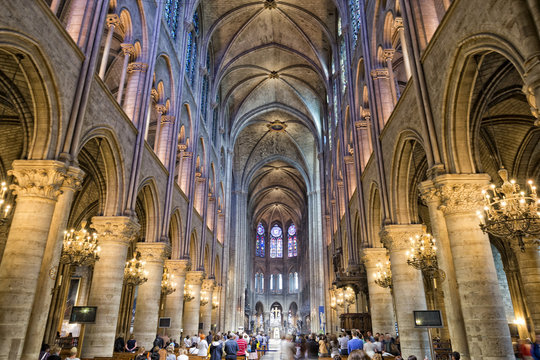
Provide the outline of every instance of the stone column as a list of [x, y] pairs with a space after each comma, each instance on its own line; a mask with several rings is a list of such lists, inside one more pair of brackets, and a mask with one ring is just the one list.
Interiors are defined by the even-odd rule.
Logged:
[[184, 286], [186, 277], [186, 273], [189, 268], [189, 260], [166, 260], [165, 265], [168, 269], [170, 274], [174, 275], [174, 281], [177, 284], [176, 291], [167, 296], [165, 306], [165, 316], [171, 318], [171, 326], [168, 331], [173, 339], [180, 341], [181, 330], [183, 325], [183, 316]]
[[400, 17], [396, 17], [394, 21], [394, 28], [398, 31], [400, 39], [402, 51], [404, 62], [407, 79], [411, 79], [411, 71], [409, 54], [407, 46], [405, 40], [403, 20], [404, 19]]
[[108, 14], [106, 20], [108, 31], [106, 39], [102, 58], [99, 71], [99, 76], [103, 81], [107, 66], [111, 43], [115, 28], [119, 23], [119, 19], [118, 15], [114, 14]]
[[189, 197], [189, 181], [192, 161], [191, 160], [193, 156], [193, 152], [189, 151], [183, 151], [181, 161], [182, 166], [179, 171], [179, 187], [183, 190], [185, 195]]
[[540, 294], [538, 290], [540, 287], [540, 244], [537, 239], [525, 238], [525, 249], [522, 253], [518, 246], [513, 246], [514, 251], [519, 265], [519, 270], [521, 277], [526, 298], [526, 302], [534, 327], [534, 331], [536, 335], [540, 334]]
[[394, 107], [392, 95], [390, 87], [388, 86], [389, 82], [389, 72], [387, 68], [379, 68], [371, 70], [371, 75], [373, 79], [375, 95], [379, 100], [377, 104], [378, 109], [377, 113], [379, 117], [379, 123], [380, 129], [383, 129], [386, 122], [390, 116], [392, 112]]
[[383, 57], [387, 64], [388, 71], [389, 77], [389, 84], [394, 104], [394, 105], [397, 103], [399, 96], [397, 85], [394, 74], [393, 70], [393, 66], [392, 62], [393, 58], [395, 52], [394, 49], [385, 49], [383, 52]]
[[407, 264], [407, 252], [410, 248], [410, 238], [423, 232], [423, 225], [387, 225], [381, 232], [381, 239], [385, 246], [389, 251], [393, 283], [393, 287], [396, 312], [401, 343], [401, 350], [403, 358], [413, 355], [420, 359], [426, 357], [430, 357], [430, 351], [429, 338], [427, 330], [414, 328], [413, 310], [427, 310], [426, 300], [422, 275], [420, 271]]
[[370, 309], [373, 333], [377, 332], [395, 334], [394, 317], [394, 309], [391, 291], [389, 288], [383, 288], [375, 283], [375, 277], [378, 272], [377, 263], [385, 264], [388, 259], [386, 248], [364, 248], [362, 259], [365, 265], [368, 285]]
[[92, 227], [99, 233], [99, 241], [101, 249], [100, 260], [95, 263], [91, 288], [88, 300], [88, 306], [98, 306], [95, 324], [86, 324], [81, 356], [85, 358], [104, 357], [112, 357], [113, 350], [124, 277], [124, 269], [126, 261], [128, 246], [138, 233], [140, 228], [139, 224], [131, 218], [123, 216], [97, 216], [92, 218]]
[[160, 121], [160, 133], [159, 142], [156, 147], [157, 151], [156, 153], [158, 157], [159, 157], [163, 164], [168, 164], [172, 149], [170, 148], [173, 144], [173, 134], [175, 119], [175, 117], [171, 115], [162, 115]]
[[170, 247], [167, 243], [161, 242], [141, 242], [137, 243], [136, 250], [141, 253], [141, 260], [146, 261], [145, 270], [148, 271], [147, 281], [138, 287], [137, 300], [134, 327], [134, 334], [139, 346], [143, 346], [147, 349], [151, 349], [157, 332], [161, 294], [161, 284], [163, 272], [164, 261], [170, 253]]
[[184, 306], [183, 323], [184, 328], [183, 336], [187, 335], [192, 336], [198, 334], [200, 305], [201, 291], [201, 287], [204, 276], [204, 272], [200, 271], [188, 271], [186, 277], [186, 283], [190, 290], [194, 298], [190, 301], [187, 301]]
[[[154, 141], [154, 151], [159, 158], [158, 151], [159, 153], [159, 151], [161, 131], [162, 120], [161, 119], [163, 115], [166, 111], [166, 106], [162, 104], [155, 104], [155, 110], [158, 114], [158, 118], [156, 123], [156, 127]], [[147, 113], [149, 114], [147, 122], [146, 132], [148, 133], [150, 126], [149, 121], [150, 123], [150, 116], [151, 110]], [[154, 93], [154, 89], [152, 89], [153, 94]], [[147, 140], [147, 135], [146, 138]], [[157, 90], [156, 93], [157, 94]], [[157, 95], [156, 96], [157, 99]]]
[[130, 58], [135, 52], [134, 46], [132, 44], [123, 43], [121, 46], [124, 57], [123, 65], [118, 90], [117, 96], [117, 100], [118, 104], [122, 105], [122, 98], [124, 90], [125, 84], [125, 80], [127, 72], [129, 62]]
[[447, 323], [451, 341], [452, 349], [459, 352], [464, 360], [469, 359], [469, 350], [459, 295], [450, 243], [443, 212], [440, 209], [440, 200], [435, 187], [431, 180], [423, 181], [419, 186], [420, 196], [428, 208], [433, 235], [437, 242], [437, 254], [438, 266], [446, 275], [446, 279], [442, 282], [441, 287], [444, 294], [444, 302], [446, 313]]
[[83, 170], [73, 167], [69, 167], [63, 183], [60, 189], [62, 193], [59, 195], [57, 203], [55, 207], [48, 236], [38, 281], [39, 285], [37, 289], [27, 331], [22, 355], [22, 359], [34, 360], [39, 356], [47, 322], [47, 318], [52, 298], [51, 293], [55, 284], [60, 256], [62, 251], [63, 239], [63, 231], [67, 228], [67, 223], [75, 192], [79, 190], [84, 174]]
[[129, 75], [126, 87], [126, 94], [123, 106], [125, 112], [134, 123], [137, 128], [138, 126], [137, 122], [139, 118], [138, 114], [141, 110], [140, 102], [143, 90], [142, 91], [145, 74], [148, 69], [148, 64], [141, 62], [131, 62], [127, 68], [127, 72]]
[[3, 350], [0, 355], [0, 359], [6, 359], [15, 360], [20, 358], [30, 318], [39, 278], [41, 265], [46, 247], [49, 231], [55, 208], [56, 202], [66, 175], [67, 169], [65, 163], [49, 160], [15, 160], [12, 165], [13, 169], [7, 173], [16, 177], [17, 185], [11, 185], [17, 196], [12, 222], [0, 268], [0, 345]]
[[513, 359], [514, 355], [507, 321], [500, 291], [493, 257], [488, 236], [481, 231], [476, 211], [482, 208], [483, 202], [483, 196], [481, 192], [488, 184], [490, 179], [488, 174], [439, 175], [434, 181], [441, 197], [441, 208], [444, 214], [454, 263], [457, 282], [471, 359]]
[[368, 162], [372, 152], [371, 139], [369, 132], [369, 127], [370, 115], [365, 115], [362, 120], [355, 121], [355, 128], [357, 139], [357, 143], [359, 147], [358, 159], [360, 160], [360, 165], [362, 170], [364, 169]]
[[212, 301], [213, 291], [215, 280], [213, 279], [204, 279], [202, 285], [202, 292], [205, 292], [209, 300], [207, 304], [203, 306], [201, 304], [200, 311], [200, 322], [204, 324], [202, 330], [205, 335], [210, 331], [211, 327], [212, 309]]

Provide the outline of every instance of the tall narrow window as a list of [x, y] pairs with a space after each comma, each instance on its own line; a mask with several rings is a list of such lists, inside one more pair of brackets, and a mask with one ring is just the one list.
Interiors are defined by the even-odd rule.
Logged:
[[270, 291], [273, 292], [275, 288], [274, 287], [274, 274], [271, 274], [270, 279]]
[[346, 74], [347, 76], [346, 69], [346, 47], [344, 39], [342, 37], [340, 47], [340, 67], [341, 87], [341, 88], [343, 94], [347, 85], [347, 79]]
[[350, 18], [351, 30], [353, 39], [353, 47], [356, 47], [360, 30], [361, 23], [360, 14], [360, 5], [358, 0], [349, 0], [349, 6]]
[[166, 0], [164, 9], [166, 22], [170, 31], [171, 37], [176, 40], [178, 27], [178, 22], [180, 10], [180, 0]]
[[296, 257], [297, 255], [297, 231], [295, 226], [294, 223], [289, 226], [288, 233], [288, 257]]
[[270, 242], [270, 257], [273, 258], [279, 258], [283, 257], [283, 236], [281, 226], [280, 228], [277, 224], [272, 227], [270, 235], [271, 235]]
[[278, 284], [277, 288], [279, 293], [281, 293], [283, 288], [282, 274], [278, 274]]
[[294, 274], [294, 288], [295, 292], [298, 292], [299, 288], [299, 281], [298, 274], [296, 271]]
[[259, 257], [265, 257], [265, 231], [264, 226], [260, 222], [257, 227], [256, 242], [256, 256]]
[[255, 275], [254, 288], [255, 286], [255, 293], [259, 293], [259, 275], [257, 272]]
[[260, 293], [264, 293], [264, 283], [265, 279], [264, 277], [264, 273], [261, 273], [260, 276]]
[[292, 273], [291, 273], [289, 273], [289, 293], [293, 293], [294, 291], [293, 280], [294, 282], [293, 275]]

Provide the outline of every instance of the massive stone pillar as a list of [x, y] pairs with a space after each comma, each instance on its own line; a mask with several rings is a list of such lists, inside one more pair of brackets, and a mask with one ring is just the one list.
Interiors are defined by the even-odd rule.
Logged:
[[39, 275], [38, 283], [40, 284], [36, 290], [35, 298], [27, 331], [22, 355], [21, 359], [34, 360], [39, 356], [47, 322], [47, 318], [51, 302], [51, 292], [55, 285], [56, 277], [51, 275], [57, 268], [62, 250], [63, 238], [63, 231], [66, 230], [69, 215], [75, 192], [79, 189], [84, 175], [83, 171], [77, 168], [69, 167], [63, 183], [60, 189], [62, 193], [59, 196], [54, 211]]
[[128, 246], [138, 233], [140, 227], [135, 221], [128, 217], [122, 216], [112, 217], [98, 216], [92, 218], [92, 227], [99, 233], [99, 242], [101, 249], [100, 260], [95, 263], [90, 294], [88, 300], [88, 306], [98, 306], [95, 324], [86, 324], [81, 357], [87, 358], [112, 356], [124, 277], [124, 269], [126, 261]]
[[377, 332], [395, 334], [394, 319], [394, 310], [392, 294], [390, 288], [383, 288], [375, 283], [376, 276], [378, 272], [377, 263], [385, 264], [388, 259], [386, 248], [364, 248], [362, 259], [366, 268], [369, 297], [369, 301], [373, 333]]
[[212, 306], [211, 325], [216, 324], [218, 329], [221, 329], [219, 316], [221, 303], [219, 302], [221, 298], [222, 288], [223, 287], [219, 285], [214, 287], [213, 295], [213, 299], [216, 299], [218, 302], [218, 306], [214, 308], [214, 304]]
[[174, 282], [176, 282], [176, 291], [166, 297], [165, 306], [165, 316], [171, 318], [171, 326], [168, 331], [169, 331], [170, 337], [179, 341], [182, 339], [180, 337], [183, 324], [183, 316], [184, 286], [186, 278], [186, 273], [189, 267], [189, 260], [166, 260], [165, 265], [168, 269], [170, 274], [174, 275]]
[[12, 222], [0, 268], [0, 346], [3, 350], [0, 354], [0, 359], [6, 359], [15, 360], [20, 358], [25, 337], [30, 318], [39, 278], [41, 265], [47, 242], [56, 202], [67, 171], [65, 164], [57, 161], [43, 160], [17, 160], [13, 162], [13, 169], [8, 173], [15, 177], [18, 184], [12, 186], [15, 190], [17, 203], [13, 216]]
[[142, 242], [137, 244], [136, 250], [141, 253], [141, 260], [145, 261], [145, 270], [148, 271], [147, 281], [138, 287], [136, 310], [135, 314], [134, 333], [139, 346], [143, 346], [147, 349], [151, 349], [158, 325], [159, 311], [161, 296], [161, 284], [163, 273], [164, 261], [170, 253], [170, 247], [167, 243], [161, 242]]
[[212, 307], [212, 301], [213, 291], [215, 280], [213, 279], [205, 279], [202, 283], [202, 293], [204, 293], [208, 300], [207, 304], [200, 306], [200, 321], [203, 325], [202, 330], [206, 335], [210, 331], [211, 327]]
[[540, 334], [540, 292], [537, 290], [540, 289], [540, 252], [538, 240], [529, 238], [524, 240], [525, 244], [525, 248], [522, 252], [518, 246], [513, 247], [519, 266], [519, 270], [522, 280], [524, 290], [526, 297], [526, 302], [534, 327], [535, 334]]
[[399, 332], [401, 343], [401, 350], [403, 358], [413, 355], [420, 359], [422, 359], [430, 354], [429, 336], [427, 330], [414, 328], [413, 310], [426, 310], [427, 306], [422, 275], [420, 271], [407, 264], [407, 252], [410, 248], [410, 238], [422, 233], [423, 230], [422, 225], [386, 225], [381, 233], [381, 239], [384, 243], [385, 247], [389, 249], [395, 305]]
[[469, 359], [469, 352], [467, 339], [459, 295], [450, 243], [443, 212], [440, 209], [440, 200], [435, 187], [432, 181], [428, 180], [420, 184], [419, 189], [421, 198], [428, 207], [433, 235], [437, 242], [437, 254], [438, 266], [446, 274], [446, 279], [442, 282], [441, 287], [443, 292], [447, 323], [451, 341], [452, 349], [459, 352], [464, 360]]
[[482, 208], [483, 202], [483, 196], [481, 192], [489, 183], [489, 174], [466, 174], [460, 175], [448, 174], [439, 176], [435, 180], [435, 184], [438, 188], [441, 199], [441, 208], [444, 214], [454, 263], [466, 334], [468, 339], [470, 357], [474, 360], [479, 359], [513, 359], [514, 355], [509, 331], [488, 236], [481, 231], [476, 211]]
[[186, 276], [186, 284], [193, 297], [192, 301], [187, 301], [184, 306], [184, 315], [183, 320], [184, 332], [184, 336], [187, 335], [192, 336], [198, 334], [199, 317], [200, 307], [201, 291], [201, 287], [204, 275], [204, 272], [200, 271], [189, 271]]

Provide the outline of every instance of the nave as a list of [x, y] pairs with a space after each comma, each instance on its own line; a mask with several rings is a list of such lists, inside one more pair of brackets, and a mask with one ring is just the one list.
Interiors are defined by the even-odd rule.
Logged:
[[536, 187], [540, 179], [540, 4], [535, 0], [37, 0], [0, 1], [0, 343], [0, 360], [44, 360], [39, 352], [44, 344], [58, 350], [61, 360], [69, 357], [90, 360], [133, 360], [140, 347], [150, 359], [156, 335], [181, 346], [185, 339], [211, 333], [265, 334], [271, 339], [312, 334], [332, 336], [358, 329], [364, 338], [379, 333], [395, 356], [437, 360], [459, 351], [463, 360], [499, 360], [533, 356], [540, 342], [540, 204]]

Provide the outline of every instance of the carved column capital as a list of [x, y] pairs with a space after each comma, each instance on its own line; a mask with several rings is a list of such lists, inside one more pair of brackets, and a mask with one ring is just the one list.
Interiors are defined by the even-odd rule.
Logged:
[[358, 129], [367, 129], [368, 125], [368, 121], [364, 120], [359, 120], [355, 121], [355, 127]]
[[120, 22], [119, 16], [116, 14], [108, 14], [106, 18], [107, 27], [109, 28], [118, 26]]
[[165, 260], [165, 265], [171, 274], [175, 275], [176, 276], [185, 276], [190, 269], [190, 264], [189, 260], [185, 259], [181, 259], [183, 260]]
[[202, 285], [205, 274], [203, 271], [188, 271], [186, 275], [186, 284], [191, 285]]
[[162, 262], [170, 256], [171, 250], [169, 244], [161, 242], [139, 242], [136, 246], [136, 250], [140, 252], [142, 260], [148, 262], [146, 263], [158, 262], [158, 263]]
[[445, 214], [468, 213], [473, 213], [482, 208], [484, 199], [481, 191], [489, 185], [490, 177], [486, 174], [447, 174], [436, 177], [434, 182], [437, 187], [441, 203], [440, 208]]
[[178, 144], [178, 150], [182, 152], [186, 150], [187, 149], [187, 145], [185, 144]]
[[202, 286], [201, 290], [204, 291], [209, 291], [207, 292], [213, 291], [214, 287], [215, 281], [214, 279], [205, 279], [203, 280], [202, 281]]
[[392, 60], [393, 60], [394, 54], [395, 54], [395, 50], [391, 48], [388, 48], [383, 50], [383, 58], [385, 61]]
[[364, 264], [367, 269], [371, 269], [375, 268], [377, 263], [381, 262], [382, 263], [388, 261], [388, 256], [386, 248], [363, 248], [361, 254], [361, 260]]
[[[155, 107], [156, 111], [161, 115], [163, 115], [167, 110], [165, 105], [163, 104], [156, 104]], [[151, 90], [154, 91], [154, 89]]]
[[174, 124], [175, 120], [175, 116], [171, 115], [162, 115], [161, 118], [161, 124]]
[[189, 21], [184, 21], [184, 27], [186, 32], [188, 33], [192, 31], [193, 29], [194, 31], [194, 26], [193, 22]]
[[92, 223], [91, 227], [95, 229], [99, 235], [99, 242], [115, 242], [124, 244], [128, 244], [134, 240], [139, 235], [140, 227], [136, 220], [126, 216], [96, 216], [92, 218]]
[[129, 64], [127, 70], [128, 73], [139, 72], [146, 72], [148, 69], [148, 65], [147, 63], [139, 62], [133, 62]]
[[391, 251], [397, 251], [409, 249], [411, 245], [410, 238], [423, 233], [424, 229], [424, 225], [418, 224], [407, 224], [405, 225], [386, 225], [380, 233], [380, 237], [382, 242], [387, 249]]
[[74, 186], [77, 183], [74, 178], [69, 179], [68, 171], [68, 167], [62, 162], [51, 160], [15, 160], [12, 165], [13, 169], [8, 171], [8, 175], [14, 176], [17, 183], [10, 186], [10, 187], [18, 197], [36, 197], [56, 201], [61, 192], [61, 187], [67, 177], [69, 183], [75, 181]]
[[135, 53], [135, 49], [133, 45], [128, 43], [122, 43], [121, 46], [122, 51], [125, 57], [126, 56], [133, 56]]
[[397, 31], [400, 31], [404, 29], [403, 17], [396, 17], [394, 20], [393, 28]]
[[419, 195], [424, 204], [428, 206], [432, 205], [435, 206], [440, 206], [440, 200], [439, 193], [435, 185], [432, 180], [426, 180], [418, 185]]
[[374, 80], [381, 79], [386, 79], [389, 77], [389, 73], [388, 69], [384, 68], [379, 68], [375, 69], [372, 69], [370, 73]]

